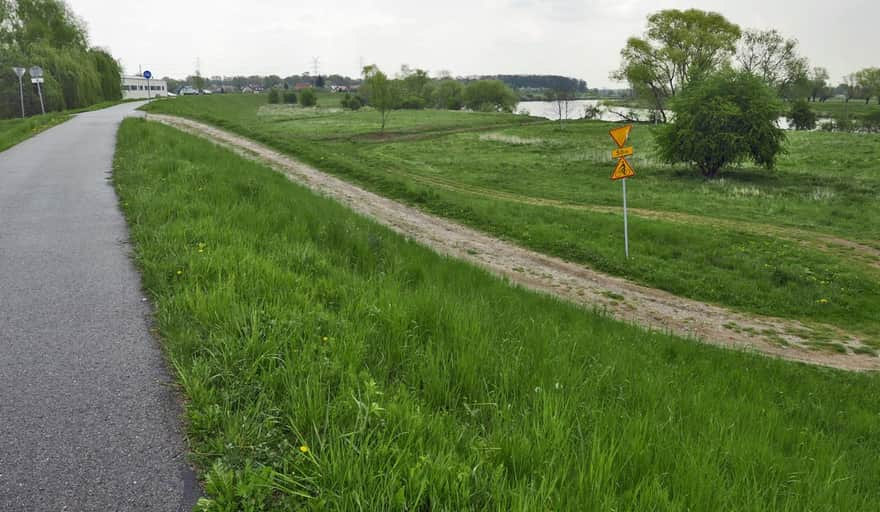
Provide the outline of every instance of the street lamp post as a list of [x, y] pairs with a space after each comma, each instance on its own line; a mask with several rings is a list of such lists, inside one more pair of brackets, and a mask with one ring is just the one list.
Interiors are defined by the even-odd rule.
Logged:
[[21, 114], [22, 120], [25, 116], [24, 104], [23, 95], [23, 91], [22, 78], [26, 70], [22, 67], [12, 67], [13, 70], [17, 76], [19, 81], [20, 90], [20, 94]]

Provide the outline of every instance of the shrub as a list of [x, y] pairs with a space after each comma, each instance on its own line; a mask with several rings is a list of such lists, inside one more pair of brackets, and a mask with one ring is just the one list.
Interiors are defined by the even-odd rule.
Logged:
[[875, 133], [880, 132], [880, 111], [876, 110], [864, 115], [861, 120], [862, 127], [865, 131]]
[[672, 100], [671, 105], [675, 115], [673, 123], [657, 130], [657, 141], [660, 157], [668, 163], [689, 163], [698, 168], [705, 177], [713, 177], [726, 165], [749, 159], [771, 170], [775, 165], [777, 156], [782, 152], [786, 133], [777, 126], [777, 120], [783, 108], [775, 92], [751, 73], [726, 70], [708, 76], [702, 80], [694, 82]]
[[353, 96], [347, 92], [341, 101], [342, 108], [348, 108], [352, 110], [358, 110], [364, 105], [364, 101], [358, 96]]
[[447, 79], [441, 81], [437, 87], [435, 93], [435, 106], [440, 109], [459, 110], [464, 106], [464, 86], [460, 83], [451, 79]]
[[787, 117], [796, 130], [812, 130], [816, 128], [817, 120], [817, 116], [810, 106], [805, 100], [801, 99], [794, 103], [790, 112]]
[[271, 104], [276, 104], [280, 103], [281, 98], [280, 95], [280, 91], [274, 88], [273, 88], [269, 90], [268, 97], [268, 102]]
[[400, 105], [400, 108], [404, 109], [419, 110], [424, 109], [426, 105], [426, 101], [422, 98], [417, 96], [410, 96], [403, 99]]
[[304, 107], [311, 107], [317, 105], [317, 98], [315, 92], [311, 89], [303, 89], [300, 94], [300, 104]]
[[518, 96], [507, 86], [503, 82], [496, 80], [481, 80], [469, 83], [464, 91], [464, 102], [467, 107], [473, 111], [494, 112], [500, 111], [505, 112], [512, 112], [518, 102]]
[[286, 104], [296, 104], [297, 102], [297, 96], [295, 92], [291, 91], [285, 91], [283, 94], [283, 102]]

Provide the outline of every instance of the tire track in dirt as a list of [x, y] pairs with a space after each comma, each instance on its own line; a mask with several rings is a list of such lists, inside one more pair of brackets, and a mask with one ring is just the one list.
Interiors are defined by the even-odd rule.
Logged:
[[[725, 347], [757, 352], [794, 361], [854, 371], [880, 370], [880, 357], [860, 352], [867, 348], [860, 336], [832, 326], [807, 324], [794, 320], [751, 315], [680, 297], [529, 250], [383, 197], [327, 174], [254, 141], [199, 122], [173, 116], [150, 114], [148, 118], [205, 138], [226, 147], [243, 156], [262, 162], [315, 191], [343, 203], [356, 212], [372, 219], [415, 241], [440, 253], [476, 264], [517, 284], [604, 312], [617, 319]], [[846, 348], [845, 354], [811, 349], [816, 340], [832, 341]]]

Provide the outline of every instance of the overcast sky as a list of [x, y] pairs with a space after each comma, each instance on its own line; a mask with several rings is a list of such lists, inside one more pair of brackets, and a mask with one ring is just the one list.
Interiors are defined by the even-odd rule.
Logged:
[[691, 0], [438, 0], [314, 0], [308, 3], [289, 0], [67, 0], [74, 12], [88, 23], [92, 45], [108, 47], [130, 73], [136, 73], [141, 65], [158, 76], [183, 77], [194, 72], [199, 57], [203, 75], [274, 74], [285, 76], [311, 70], [313, 57], [320, 58], [320, 72], [359, 75], [360, 63], [377, 63], [384, 71], [395, 72], [404, 64], [434, 71], [447, 70], [456, 75], [487, 74], [557, 74], [586, 79], [591, 87], [618, 86], [607, 77], [619, 64], [619, 51], [629, 36], [644, 33], [646, 15], [661, 9], [694, 7], [719, 12], [744, 28], [775, 28], [800, 41], [802, 54], [815, 66], [827, 67], [835, 84], [844, 74], [869, 66], [880, 66], [880, 31], [877, 24], [880, 13], [880, 0], [800, 0], [794, 3], [777, 0]]

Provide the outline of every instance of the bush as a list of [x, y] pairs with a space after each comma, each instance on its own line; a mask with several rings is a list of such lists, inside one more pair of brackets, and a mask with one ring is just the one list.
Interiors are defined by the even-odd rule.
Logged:
[[283, 102], [286, 104], [296, 104], [297, 102], [297, 96], [295, 92], [291, 91], [285, 91], [283, 94]]
[[675, 116], [672, 124], [658, 129], [656, 138], [661, 158], [669, 163], [689, 163], [698, 168], [705, 177], [713, 177], [726, 165], [748, 159], [771, 170], [775, 165], [777, 156], [782, 152], [785, 133], [776, 125], [783, 108], [775, 92], [751, 73], [724, 70], [692, 83], [670, 103]]
[[811, 108], [807, 101], [802, 99], [797, 101], [794, 103], [790, 112], [787, 117], [796, 130], [812, 130], [816, 128], [817, 120], [816, 114]]
[[463, 99], [465, 104], [470, 110], [486, 112], [512, 112], [518, 102], [518, 95], [502, 82], [497, 80], [480, 80], [468, 84], [464, 91]]
[[423, 110], [426, 106], [426, 102], [423, 98], [416, 96], [410, 96], [403, 99], [399, 107], [403, 109], [418, 110]]
[[862, 127], [865, 131], [869, 132], [874, 133], [880, 132], [880, 111], [876, 110], [864, 115], [861, 120]]
[[435, 106], [440, 109], [459, 110], [464, 106], [464, 86], [455, 80], [447, 79], [441, 81], [437, 87], [435, 93]]
[[347, 108], [353, 110], [359, 110], [365, 103], [363, 99], [358, 96], [353, 96], [347, 92], [341, 101], [342, 108]]
[[281, 99], [280, 91], [274, 88], [270, 88], [268, 95], [268, 102], [271, 104], [276, 104], [280, 103]]
[[300, 94], [300, 104], [304, 107], [314, 107], [317, 103], [317, 98], [315, 93], [312, 89], [308, 88], [302, 90]]

